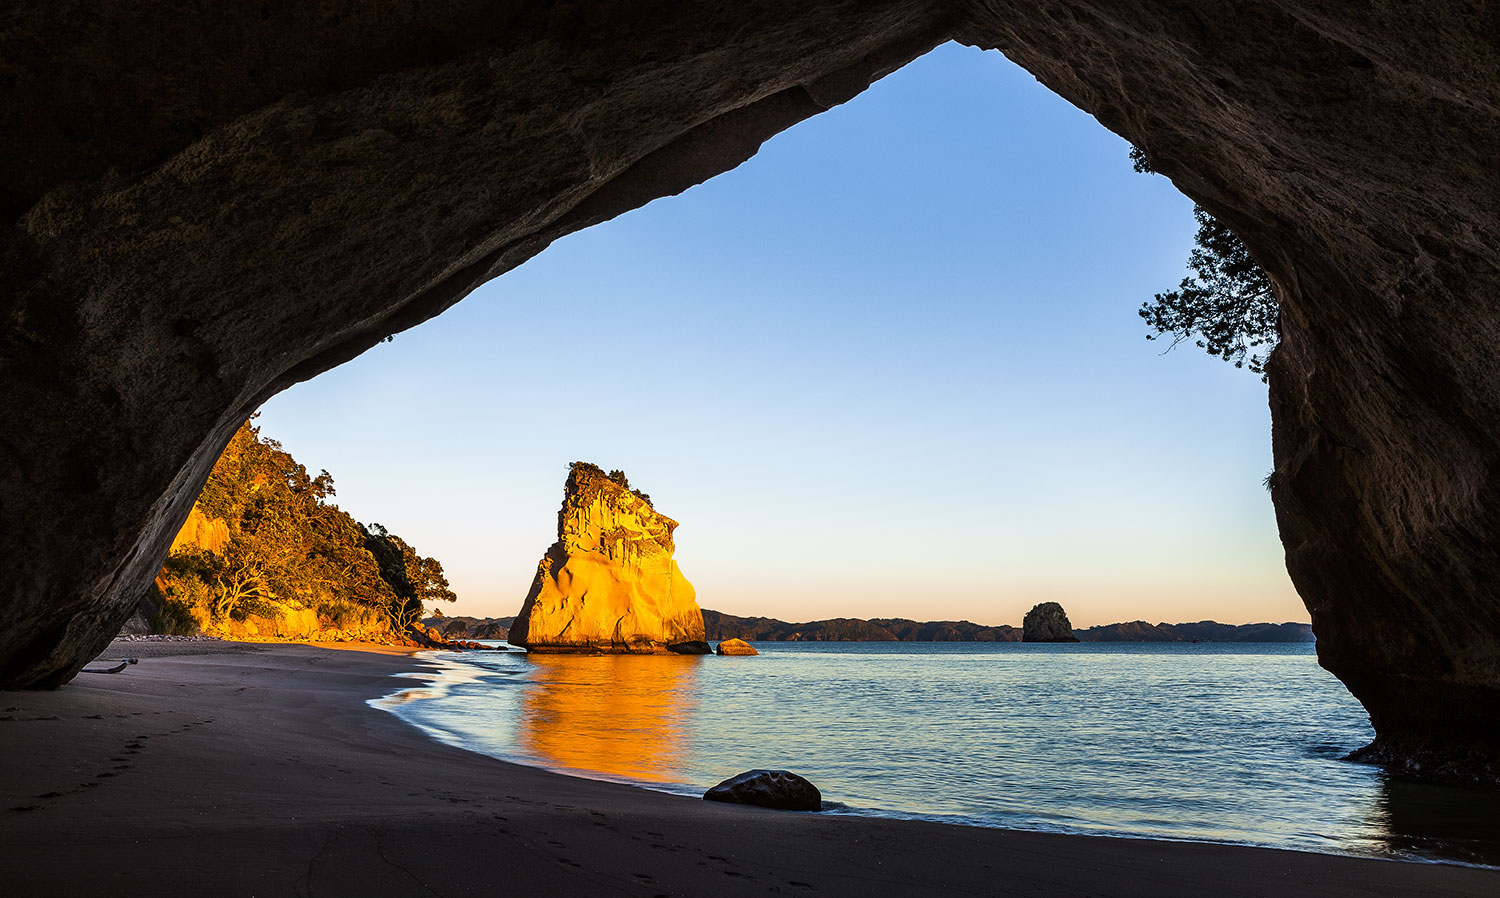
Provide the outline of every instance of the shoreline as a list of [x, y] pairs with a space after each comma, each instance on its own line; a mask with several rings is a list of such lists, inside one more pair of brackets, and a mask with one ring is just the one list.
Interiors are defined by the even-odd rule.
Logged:
[[393, 714], [365, 704], [409, 685], [414, 649], [376, 654], [344, 643], [332, 648], [266, 643], [226, 643], [194, 654], [140, 653], [138, 643], [112, 646], [104, 657], [137, 654], [143, 661], [118, 675], [86, 675], [55, 693], [0, 693], [0, 745], [7, 762], [0, 774], [0, 873], [18, 896], [191, 894], [195, 889], [225, 895], [280, 894], [445, 895], [525, 889], [541, 895], [796, 895], [1029, 894], [1141, 896], [1202, 895], [1494, 895], [1500, 888], [1500, 870], [1437, 862], [1402, 861], [1212, 843], [1062, 834], [870, 816], [792, 814], [701, 801], [653, 790], [522, 766], [445, 744]]

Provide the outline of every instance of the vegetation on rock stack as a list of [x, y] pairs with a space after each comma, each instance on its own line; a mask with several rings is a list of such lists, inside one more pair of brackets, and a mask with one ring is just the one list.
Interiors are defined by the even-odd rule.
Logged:
[[586, 483], [591, 477], [609, 480], [644, 501], [648, 506], [652, 505], [651, 498], [648, 494], [638, 489], [632, 489], [627, 476], [623, 470], [613, 469], [606, 474], [600, 467], [591, 463], [582, 461], [569, 462], [570, 476], [576, 477], [582, 483]]
[[[156, 581], [163, 601], [153, 620], [156, 630], [182, 633], [196, 629], [225, 636], [342, 639], [406, 639], [422, 616], [424, 602], [454, 600], [438, 560], [421, 556], [413, 547], [378, 524], [366, 528], [329, 501], [335, 494], [332, 476], [325, 470], [313, 476], [274, 440], [260, 438], [259, 429], [248, 422], [238, 430], [221, 455]], [[227, 537], [206, 541], [197, 535], [202, 531], [227, 531]]]

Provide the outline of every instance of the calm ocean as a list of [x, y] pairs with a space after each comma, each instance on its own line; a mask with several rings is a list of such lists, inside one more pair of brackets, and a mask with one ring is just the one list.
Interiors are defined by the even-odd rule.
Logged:
[[521, 652], [422, 655], [433, 667], [409, 675], [423, 684], [374, 702], [447, 743], [515, 762], [692, 795], [737, 772], [759, 767], [792, 769], [815, 782], [838, 813], [909, 817], [972, 825], [1188, 840], [1213, 840], [1320, 851], [1500, 864], [1500, 793], [1392, 781], [1375, 768], [1338, 760], [1374, 735], [1359, 704], [1316, 663], [1313, 646], [1304, 644], [757, 643], [758, 658], [527, 655]]

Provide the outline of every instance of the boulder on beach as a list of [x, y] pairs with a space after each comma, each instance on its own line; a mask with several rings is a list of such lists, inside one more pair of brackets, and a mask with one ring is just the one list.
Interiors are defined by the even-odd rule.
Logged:
[[822, 811], [821, 794], [817, 787], [801, 776], [784, 770], [761, 770], [747, 771], [724, 781], [709, 789], [704, 795], [704, 800], [755, 805], [773, 809], [807, 811]]
[[1077, 642], [1065, 610], [1058, 602], [1045, 602], [1036, 605], [1026, 614], [1023, 623], [1023, 642]]
[[758, 655], [758, 651], [746, 641], [738, 638], [732, 638], [721, 641], [718, 645], [716, 651], [719, 656], [749, 656]]

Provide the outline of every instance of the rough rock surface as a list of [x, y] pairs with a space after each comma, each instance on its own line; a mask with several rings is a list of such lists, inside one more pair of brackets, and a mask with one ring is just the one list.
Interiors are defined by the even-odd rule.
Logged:
[[1036, 604], [1025, 616], [1023, 622], [1022, 642], [1077, 642], [1069, 620], [1062, 606], [1054, 601]]
[[759, 654], [757, 649], [749, 643], [739, 638], [732, 638], [721, 641], [716, 648], [716, 654], [722, 656], [753, 656]]
[[1290, 574], [1313, 615], [1321, 661], [1370, 709], [1383, 759], [1486, 776], [1473, 758], [1500, 758], [1500, 375], [1493, 348], [1500, 343], [1500, 7], [1460, 3], [1345, 5], [1296, 0], [1261, 5], [1221, 0], [927, 0], [530, 2], [333, 0], [316, 5], [209, 2], [160, 16], [121, 0], [100, 0], [83, 17], [72, 4], [19, 0], [0, 21], [0, 370], [0, 686], [56, 687], [103, 647], [149, 584], [221, 447], [262, 401], [441, 311], [561, 236], [737, 166], [770, 135], [842, 101], [946, 37], [1001, 51], [1148, 154], [1153, 166], [1239, 233], [1271, 276], [1282, 304], [1283, 343], [1270, 363], [1275, 502]]
[[195, 549], [215, 553], [222, 553], [229, 542], [230, 536], [227, 522], [220, 518], [209, 519], [202, 511], [200, 505], [195, 501], [190, 511], [187, 519], [174, 538], [169, 549], [168, 555]]
[[732, 777], [709, 789], [703, 796], [705, 800], [754, 805], [773, 809], [803, 811], [822, 811], [821, 793], [811, 782], [796, 774], [781, 770], [751, 770]]
[[710, 652], [695, 592], [674, 561], [672, 536], [678, 522], [656, 512], [649, 501], [610, 479], [591, 465], [575, 463], [566, 482], [564, 501], [558, 515], [558, 539], [540, 560], [534, 581], [509, 632], [508, 641], [532, 652], [568, 652], [658, 654], [668, 653], [703, 654]]

